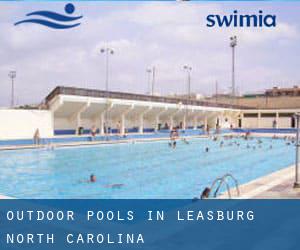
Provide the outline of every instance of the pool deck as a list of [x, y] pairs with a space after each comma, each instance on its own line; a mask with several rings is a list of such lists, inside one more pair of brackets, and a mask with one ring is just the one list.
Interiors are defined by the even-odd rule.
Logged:
[[0, 194], [0, 199], [13, 199], [15, 198], [11, 197], [3, 195]]
[[[100, 140], [81, 142], [67, 142], [53, 143], [49, 145], [39, 144], [41, 145], [27, 145], [5, 146], [0, 146], [0, 151], [11, 150], [32, 149], [37, 149], [54, 147], [54, 148], [58, 147], [62, 147], [83, 146], [87, 146], [111, 144], [130, 143], [141, 142], [162, 141], [168, 141], [170, 140], [169, 136], [165, 136], [165, 137], [134, 138], [127, 139], [113, 140]], [[207, 138], [210, 136], [214, 136], [214, 134], [210, 135], [193, 135], [181, 136], [178, 140], [185, 138], [189, 139], [198, 138]], [[224, 135], [231, 135], [231, 133], [229, 134], [221, 134]]]
[[[300, 188], [293, 188], [295, 175], [295, 166], [291, 166], [259, 178], [247, 183], [242, 185], [239, 187], [240, 191], [240, 195], [238, 198], [236, 195], [236, 190], [234, 189], [231, 190], [231, 194], [233, 195], [233, 198], [240, 199], [300, 199]], [[227, 193], [224, 193], [217, 198], [223, 199], [227, 199], [228, 197]]]
[[[4, 146], [0, 146], [0, 151], [10, 150], [31, 149], [45, 148], [54, 147], [54, 148], [59, 147], [85, 146], [105, 144], [131, 143], [140, 142], [154, 141], [165, 140], [170, 140], [168, 135], [160, 137], [151, 137], [150, 133], [148, 138], [132, 138], [126, 139], [119, 137], [122, 139], [112, 140], [97, 140], [91, 141], [69, 142], [60, 142], [48, 144], [32, 145], [34, 144], [26, 145], [18, 145]], [[226, 136], [230, 135], [237, 136], [243, 135], [245, 133], [233, 132], [235, 133], [229, 132], [231, 133], [216, 134], [210, 133], [212, 134], [192, 135], [184, 135], [179, 138], [207, 138], [213, 136]], [[276, 133], [278, 134], [270, 133], [251, 133], [251, 136], [258, 137], [270, 137], [277, 136], [278, 138], [289, 137], [295, 137], [295, 134], [283, 133]], [[52, 138], [70, 138], [75, 136], [67, 135], [65, 136], [56, 136]], [[81, 136], [75, 137], [86, 137], [86, 135]]]

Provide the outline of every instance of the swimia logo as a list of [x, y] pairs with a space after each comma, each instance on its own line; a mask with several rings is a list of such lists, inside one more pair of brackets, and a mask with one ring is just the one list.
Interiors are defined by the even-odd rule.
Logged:
[[221, 27], [258, 27], [260, 28], [265, 27], [269, 28], [276, 27], [276, 15], [268, 14], [263, 14], [265, 13], [261, 10], [258, 11], [258, 14], [241, 14], [236, 10], [234, 10], [232, 14], [228, 15], [221, 15], [211, 14], [206, 17], [207, 22], [206, 26], [209, 27], [216, 27], [214, 26]]
[[66, 4], [64, 9], [65, 13], [66, 14], [60, 14], [55, 12], [44, 10], [32, 12], [26, 15], [28, 17], [34, 17], [32, 18], [31, 18], [19, 21], [14, 24], [15, 26], [23, 24], [28, 23], [36, 24], [48, 27], [54, 29], [68, 29], [76, 27], [80, 25], [81, 23], [76, 22], [76, 23], [73, 22], [80, 19], [84, 16], [72, 16], [72, 15], [75, 11], [75, 7], [73, 4], [69, 3], [67, 4]]

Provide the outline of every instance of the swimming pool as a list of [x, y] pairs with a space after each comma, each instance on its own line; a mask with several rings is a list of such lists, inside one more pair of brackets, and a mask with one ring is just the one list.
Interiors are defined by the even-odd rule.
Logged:
[[[0, 193], [18, 198], [192, 198], [199, 195], [203, 188], [210, 185], [215, 178], [227, 173], [233, 174], [238, 180], [242, 184], [293, 164], [294, 160], [294, 145], [289, 145], [282, 139], [273, 140], [269, 138], [262, 138], [262, 143], [260, 149], [256, 139], [248, 140], [240, 139], [224, 140], [224, 146], [220, 148], [220, 140], [216, 141], [202, 138], [190, 140], [188, 145], [179, 140], [175, 149], [169, 147], [167, 141], [92, 146], [49, 149], [6, 151], [0, 151]], [[93, 172], [97, 178], [97, 183], [89, 183], [85, 182]], [[110, 184], [125, 184], [120, 188], [112, 188]], [[205, 147], [209, 147], [209, 153], [205, 152]]]

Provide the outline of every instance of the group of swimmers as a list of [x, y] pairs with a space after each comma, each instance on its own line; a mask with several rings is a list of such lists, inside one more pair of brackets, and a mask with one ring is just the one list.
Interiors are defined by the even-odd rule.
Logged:
[[[222, 147], [226, 144], [224, 142], [225, 140], [229, 140], [232, 141], [228, 143], [227, 146], [231, 146], [235, 145], [238, 147], [242, 146], [241, 145], [240, 142], [236, 141], [231, 142], [233, 141], [230, 140], [237, 138], [237, 139], [241, 138], [245, 140], [251, 140], [255, 141], [256, 140], [256, 143], [251, 145], [248, 143], [246, 144], [246, 148], [255, 150], [257, 148], [262, 148], [264, 143], [261, 139], [255, 139], [254, 137], [250, 137], [250, 133], [247, 133], [243, 135], [239, 135], [233, 136], [234, 135], [224, 136], [222, 139], [219, 145], [221, 147]], [[295, 137], [291, 136], [285, 136], [283, 138], [287, 146], [295, 144]], [[273, 150], [273, 146], [272, 141], [278, 139], [283, 139], [275, 135], [272, 138], [271, 143], [268, 148]], [[215, 137], [212, 138], [213, 141], [217, 141], [219, 138], [215, 136]]]
[[[175, 140], [179, 139], [179, 133], [177, 128], [173, 128], [170, 132], [170, 142], [168, 143], [169, 147], [176, 148], [177, 144], [177, 141]], [[189, 145], [190, 143], [186, 138], [182, 138], [181, 140], [184, 144]]]

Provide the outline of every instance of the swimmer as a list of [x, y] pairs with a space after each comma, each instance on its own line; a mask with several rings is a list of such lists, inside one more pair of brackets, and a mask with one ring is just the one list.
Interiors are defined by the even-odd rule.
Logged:
[[250, 147], [250, 145], [248, 143], [246, 147], [248, 150]]
[[185, 139], [187, 138], [183, 138], [182, 141], [186, 144], [191, 144]]
[[177, 148], [176, 147], [177, 144], [175, 140], [173, 143], [173, 148]]
[[208, 199], [210, 194], [211, 190], [210, 188], [206, 187], [203, 191], [200, 197], [202, 199]]
[[55, 147], [50, 143], [49, 145], [48, 143], [48, 147], [47, 145], [46, 148], [48, 150], [54, 150]]
[[91, 174], [89, 179], [81, 180], [79, 180], [79, 183], [95, 183], [96, 181], [96, 176], [93, 174]]
[[123, 184], [112, 184], [108, 185], [105, 187], [110, 188], [119, 189], [123, 187], [125, 185]]
[[209, 148], [207, 146], [205, 149], [205, 152], [209, 153], [207, 152], [209, 152]]
[[96, 182], [96, 177], [93, 173], [92, 175], [91, 173], [89, 182], [94, 183]]
[[272, 145], [271, 146], [270, 144], [269, 149], [272, 149]]

